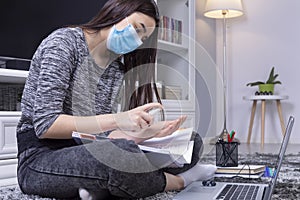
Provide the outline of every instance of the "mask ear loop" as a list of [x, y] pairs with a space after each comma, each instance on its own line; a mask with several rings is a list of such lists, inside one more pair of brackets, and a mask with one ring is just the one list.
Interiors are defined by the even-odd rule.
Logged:
[[[129, 17], [126, 17], [127, 25], [127, 26], [130, 25], [128, 18]], [[114, 24], [115, 29], [118, 31], [117, 26], [116, 28], [116, 24]]]
[[130, 24], [128, 18], [129, 17], [126, 17], [127, 25], [129, 25]]

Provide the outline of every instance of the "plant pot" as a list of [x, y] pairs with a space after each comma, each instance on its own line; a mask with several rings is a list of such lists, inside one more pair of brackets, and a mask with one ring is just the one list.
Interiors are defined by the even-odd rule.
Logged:
[[260, 84], [259, 87], [259, 92], [267, 92], [273, 94], [274, 94], [274, 84]]

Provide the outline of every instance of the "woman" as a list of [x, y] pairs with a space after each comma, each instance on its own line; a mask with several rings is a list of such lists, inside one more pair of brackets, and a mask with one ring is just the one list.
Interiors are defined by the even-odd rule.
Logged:
[[[199, 135], [195, 137], [195, 144], [192, 164], [177, 168], [154, 169], [139, 148], [137, 144], [149, 138], [169, 135], [179, 128], [186, 117], [181, 117], [175, 120], [153, 123], [153, 117], [147, 112], [154, 108], [163, 109], [154, 83], [154, 65], [156, 57], [157, 28], [159, 23], [158, 9], [152, 0], [109, 0], [95, 17], [89, 22], [78, 27], [69, 27], [56, 30], [42, 42], [33, 56], [29, 73], [22, 98], [22, 115], [17, 128], [18, 150], [18, 180], [20, 187], [24, 193], [54, 198], [73, 199], [79, 198], [86, 199], [106, 199], [110, 197], [138, 198], [169, 190], [181, 189], [193, 181], [206, 177], [201, 171], [203, 167], [198, 164], [201, 142]], [[72, 138], [73, 131], [97, 134], [104, 136], [100, 141], [79, 146]], [[125, 91], [120, 105], [115, 101], [123, 84]], [[124, 112], [113, 113], [117, 106]]]

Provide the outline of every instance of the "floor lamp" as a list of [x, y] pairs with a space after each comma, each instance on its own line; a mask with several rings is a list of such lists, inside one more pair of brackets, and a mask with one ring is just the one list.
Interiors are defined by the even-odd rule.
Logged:
[[[239, 17], [239, 16], [243, 15], [243, 10], [241, 0], [207, 0], [204, 15], [205, 16], [210, 18], [221, 19], [223, 20], [223, 81], [224, 103], [224, 122], [223, 129], [220, 135], [210, 141], [210, 144], [215, 144], [218, 140], [220, 138], [225, 138], [227, 133], [228, 135], [227, 124], [227, 79], [226, 64], [227, 66], [226, 44], [227, 20], [229, 18]], [[234, 141], [240, 143], [236, 137]]]

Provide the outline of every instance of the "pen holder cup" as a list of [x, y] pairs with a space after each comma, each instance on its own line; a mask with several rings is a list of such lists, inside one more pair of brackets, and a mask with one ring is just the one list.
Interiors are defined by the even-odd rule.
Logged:
[[236, 142], [226, 142], [220, 141], [216, 143], [216, 166], [225, 167], [234, 167], [238, 166], [238, 143]]

